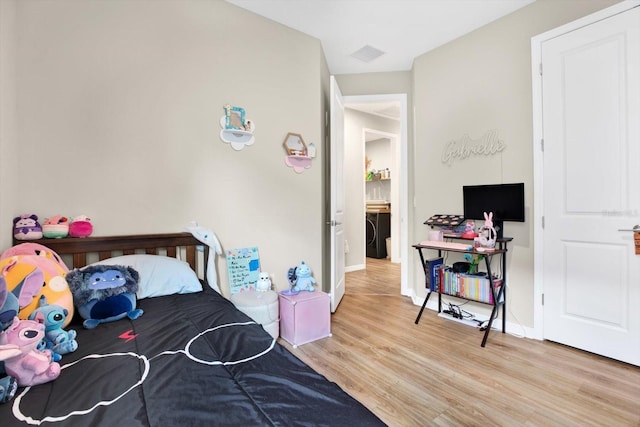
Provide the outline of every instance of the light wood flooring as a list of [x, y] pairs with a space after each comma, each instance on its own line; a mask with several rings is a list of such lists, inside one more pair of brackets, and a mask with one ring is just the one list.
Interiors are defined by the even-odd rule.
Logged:
[[419, 324], [413, 324], [419, 309], [409, 298], [400, 296], [399, 266], [388, 261], [367, 258], [367, 270], [347, 273], [346, 293], [338, 309], [331, 319], [332, 337], [323, 339], [294, 348], [280, 340], [290, 351], [360, 401], [390, 426], [640, 426], [640, 368], [553, 343], [520, 338], [492, 330], [485, 348], [480, 347], [481, 333], [478, 329], [439, 317], [432, 311], [426, 310]]

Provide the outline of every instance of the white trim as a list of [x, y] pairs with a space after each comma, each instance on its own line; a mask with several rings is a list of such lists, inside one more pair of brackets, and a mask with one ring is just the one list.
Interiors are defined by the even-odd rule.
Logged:
[[347, 267], [345, 267], [345, 273], [363, 270], [366, 269], [366, 264], [357, 264], [359, 265], [354, 265]]
[[543, 154], [541, 148], [541, 143], [544, 125], [542, 119], [542, 90], [540, 68], [542, 61], [542, 44], [546, 41], [634, 8], [640, 6], [640, 0], [627, 0], [607, 8], [531, 38], [532, 76], [533, 145], [534, 199], [534, 304], [534, 328], [530, 335], [537, 339], [544, 339], [544, 313], [542, 303], [542, 297], [544, 289], [543, 276], [543, 250], [544, 242], [543, 238], [542, 217], [544, 213], [543, 198]]
[[[506, 333], [520, 338], [537, 339], [534, 329], [524, 326], [524, 325], [507, 321], [505, 324]], [[437, 299], [438, 297], [436, 293], [430, 299], [430, 301], [425, 308], [438, 314]], [[501, 333], [501, 324], [502, 320], [501, 315], [492, 322], [492, 329], [496, 329], [491, 332], [490, 335], [497, 333]], [[420, 307], [421, 307], [424, 302], [425, 297], [414, 299], [414, 303]], [[420, 323], [428, 321], [427, 313], [425, 311], [420, 319]], [[481, 320], [489, 318], [488, 316], [484, 316], [471, 312], [473, 314]], [[491, 337], [489, 337], [488, 342], [489, 344]], [[418, 313], [416, 310], [416, 317]]]
[[385, 101], [396, 101], [400, 102], [400, 150], [401, 157], [400, 162], [400, 192], [399, 196], [400, 202], [400, 222], [401, 280], [401, 295], [407, 296], [411, 296], [412, 292], [409, 283], [409, 247], [408, 226], [410, 219], [411, 212], [408, 205], [408, 133], [407, 129], [408, 125], [407, 116], [407, 94], [401, 93], [397, 94], [366, 95], [354, 96], [344, 96], [343, 100], [345, 107], [350, 103], [380, 102]]

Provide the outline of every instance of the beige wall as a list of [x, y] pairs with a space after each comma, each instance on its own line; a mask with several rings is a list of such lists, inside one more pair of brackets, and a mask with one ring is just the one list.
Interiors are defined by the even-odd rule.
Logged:
[[[414, 103], [416, 119], [415, 134], [415, 218], [420, 222], [435, 213], [462, 213], [462, 185], [475, 184], [525, 182], [526, 223], [505, 223], [505, 234], [514, 237], [509, 254], [508, 271], [508, 320], [525, 327], [533, 327], [533, 199], [533, 164], [531, 74], [531, 37], [618, 2], [589, 0], [539, 0], [532, 4], [416, 59], [414, 63]], [[507, 148], [500, 154], [457, 161], [450, 165], [442, 164], [441, 155], [446, 144], [467, 134], [472, 138], [480, 138], [486, 131], [497, 129]], [[423, 274], [417, 262], [412, 269], [416, 284]], [[425, 237], [425, 229], [417, 227], [413, 237], [416, 242]], [[418, 295], [425, 295], [422, 286], [417, 286]]]
[[[9, 56], [16, 69], [14, 100], [2, 99], [3, 123], [1, 161], [3, 191], [0, 200], [1, 248], [10, 246], [9, 225], [13, 216], [31, 211], [41, 216], [86, 214], [92, 217], [96, 235], [179, 231], [191, 219], [215, 230], [225, 249], [258, 245], [263, 270], [274, 274], [277, 287], [286, 288], [286, 270], [304, 259], [312, 268], [317, 281], [322, 284], [323, 152], [321, 148], [312, 168], [299, 175], [284, 165], [283, 140], [288, 131], [302, 134], [306, 142], [322, 147], [323, 88], [321, 82], [321, 46], [319, 41], [222, 1], [185, 0], [160, 2], [149, 0], [115, 1], [102, 0], [2, 1], [3, 10], [16, 8], [9, 40], [2, 39], [2, 58]], [[225, 104], [240, 105], [255, 124], [255, 144], [237, 152], [221, 141], [219, 120]], [[221, 283], [227, 284], [226, 263], [219, 259], [218, 268]], [[5, 90], [12, 71], [2, 69], [2, 86]]]
[[[82, 0], [32, 1], [1, 0], [0, 9], [0, 153], [0, 248], [10, 246], [10, 220], [19, 213], [91, 215], [98, 235], [176, 231], [193, 218], [214, 230], [226, 248], [258, 245], [264, 270], [275, 274], [275, 283], [282, 289], [287, 268], [305, 258], [321, 283], [324, 247], [327, 178], [325, 113], [328, 109], [328, 71], [319, 41], [220, 1]], [[530, 63], [530, 37], [610, 5], [614, 0], [539, 0], [521, 10], [416, 59], [413, 71], [336, 76], [344, 96], [401, 93], [408, 94], [409, 241], [418, 241], [425, 237], [424, 219], [436, 212], [459, 212], [462, 207], [461, 186], [466, 183], [524, 181], [527, 185], [527, 215], [532, 211], [532, 137]], [[533, 323], [533, 267], [532, 224], [530, 216], [526, 224], [507, 223], [506, 231], [515, 238], [510, 260], [509, 320], [530, 327]], [[445, 142], [467, 135], [478, 137], [490, 129], [498, 129], [508, 147], [502, 155], [443, 165], [439, 160]], [[218, 120], [226, 103], [244, 107], [256, 126], [256, 144], [237, 153], [220, 141]], [[284, 166], [281, 143], [287, 132], [297, 132], [320, 148], [313, 167], [299, 176]], [[423, 297], [423, 278], [414, 253], [410, 252], [410, 283], [418, 297]], [[226, 264], [218, 262], [221, 281], [226, 284]]]
[[5, 248], [10, 241], [12, 233], [11, 223], [13, 212], [9, 196], [15, 193], [19, 187], [17, 182], [18, 170], [17, 153], [15, 115], [16, 110], [15, 77], [15, 50], [16, 46], [15, 37], [16, 10], [15, 2], [7, 1], [0, 1], [0, 226], [0, 248]]

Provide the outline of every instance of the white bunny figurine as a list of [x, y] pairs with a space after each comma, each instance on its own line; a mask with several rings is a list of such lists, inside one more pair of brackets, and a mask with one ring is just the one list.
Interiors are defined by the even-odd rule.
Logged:
[[488, 215], [485, 211], [484, 213], [485, 223], [481, 228], [479, 234], [479, 241], [481, 246], [485, 248], [494, 248], [496, 243], [497, 233], [493, 225], [493, 214], [491, 211]]

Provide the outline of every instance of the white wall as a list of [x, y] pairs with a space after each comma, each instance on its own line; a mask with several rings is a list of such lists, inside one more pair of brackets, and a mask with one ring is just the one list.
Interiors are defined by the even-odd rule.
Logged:
[[[312, 268], [316, 279], [322, 284], [323, 186], [323, 120], [322, 53], [319, 41], [222, 1], [181, 0], [160, 2], [149, 0], [119, 1], [97, 0], [22, 1], [2, 0], [3, 24], [5, 11], [15, 9], [14, 27], [3, 25], [2, 57], [11, 63], [2, 67], [2, 89], [11, 89], [12, 65], [16, 68], [13, 100], [2, 98], [2, 156], [0, 162], [3, 190], [0, 197], [1, 248], [10, 246], [9, 224], [15, 215], [32, 211], [40, 216], [88, 214], [94, 221], [95, 235], [104, 235], [179, 231], [191, 219], [215, 230], [225, 249], [258, 245], [263, 269], [275, 275], [275, 284], [284, 289], [287, 269], [304, 259]], [[219, 139], [220, 121], [225, 103], [243, 107], [256, 126], [254, 145], [236, 152]], [[282, 142], [287, 132], [301, 133], [307, 143], [314, 142], [319, 149], [312, 168], [299, 175], [285, 166]], [[227, 283], [225, 262], [217, 262], [221, 283]]]

